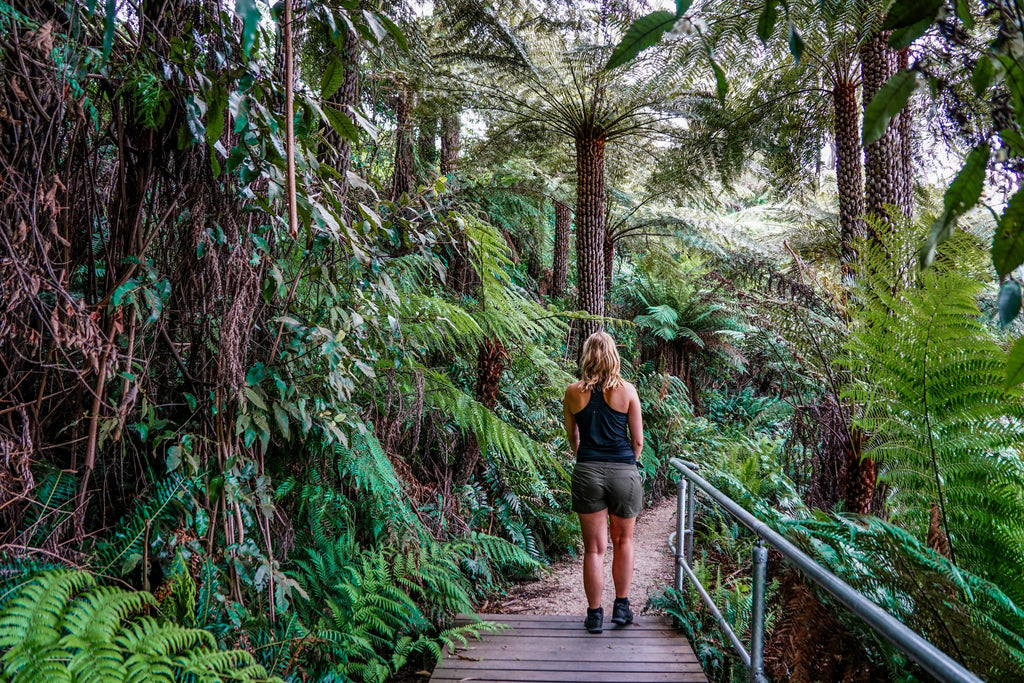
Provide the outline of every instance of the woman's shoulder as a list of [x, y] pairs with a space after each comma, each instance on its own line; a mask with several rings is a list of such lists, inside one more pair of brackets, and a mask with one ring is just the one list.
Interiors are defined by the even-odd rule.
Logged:
[[621, 383], [616, 390], [633, 395], [637, 394], [637, 390], [634, 384], [630, 382], [623, 379]]
[[583, 393], [582, 384], [582, 380], [580, 380], [569, 384], [566, 389], [566, 396], [577, 396]]

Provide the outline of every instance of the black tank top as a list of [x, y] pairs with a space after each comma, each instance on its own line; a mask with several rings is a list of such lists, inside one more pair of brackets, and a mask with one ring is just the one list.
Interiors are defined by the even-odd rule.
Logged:
[[580, 442], [577, 454], [577, 462], [612, 462], [635, 463], [635, 458], [627, 432], [627, 413], [617, 411], [607, 404], [603, 395], [603, 388], [599, 386], [593, 389], [587, 405], [574, 415], [579, 430]]

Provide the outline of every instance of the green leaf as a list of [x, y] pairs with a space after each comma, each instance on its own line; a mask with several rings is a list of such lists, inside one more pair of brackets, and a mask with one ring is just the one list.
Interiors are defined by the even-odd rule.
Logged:
[[613, 52], [604, 69], [612, 69], [625, 64], [633, 59], [642, 51], [658, 43], [665, 32], [671, 29], [677, 19], [675, 14], [665, 11], [656, 11], [637, 20], [628, 28], [622, 40]]
[[960, 215], [976, 204], [980, 198], [985, 178], [990, 149], [986, 143], [970, 151], [962, 168], [944, 194], [944, 210], [933, 224], [931, 233], [919, 253], [921, 267], [926, 268], [931, 264], [937, 247], [951, 235], [952, 229]]
[[717, 62], [713, 59], [711, 59], [711, 64], [715, 74], [717, 89], [717, 95], [719, 100], [724, 103], [728, 90], [728, 83], [725, 72]]
[[323, 112], [328, 122], [335, 131], [343, 138], [353, 142], [358, 141], [358, 130], [350, 117], [328, 105], [323, 107]]
[[676, 18], [681, 18], [689, 8], [692, 4], [692, 0], [676, 0]]
[[287, 414], [279, 404], [275, 403], [273, 409], [275, 420], [280, 431], [286, 440], [290, 440], [289, 418]]
[[970, 11], [968, 0], [956, 0], [956, 13], [958, 18], [963, 22], [964, 26], [967, 30], [971, 30], [975, 25], [975, 21]]
[[168, 453], [166, 461], [167, 473], [174, 472], [181, 465], [182, 455], [182, 449], [178, 446], [173, 446], [168, 449]]
[[1012, 154], [1019, 157], [1024, 157], [1024, 137], [1014, 129], [1007, 128], [1000, 131], [999, 134], [1001, 140], [1009, 149]]
[[218, 141], [224, 129], [224, 112], [227, 106], [227, 94], [222, 87], [217, 87], [210, 95], [206, 117], [207, 121], [206, 126], [206, 139], [212, 145]]
[[991, 59], [986, 55], [982, 55], [977, 62], [973, 71], [971, 80], [975, 94], [980, 98], [983, 94], [993, 83], [995, 76], [995, 66]]
[[252, 46], [261, 16], [260, 11], [256, 4], [255, 0], [236, 0], [235, 12], [242, 23], [242, 50], [247, 56]]
[[197, 404], [197, 400], [195, 396], [191, 393], [185, 392], [184, 395], [185, 398], [190, 410], [195, 411]]
[[1024, 189], [1019, 189], [1008, 202], [999, 220], [992, 246], [992, 255], [993, 263], [1000, 277], [1004, 277], [1024, 262]]
[[245, 378], [247, 385], [251, 386], [258, 385], [267, 375], [266, 370], [262, 362], [257, 362], [248, 370]]
[[801, 61], [805, 46], [804, 41], [800, 35], [794, 23], [791, 21], [789, 24], [789, 38], [788, 36], [789, 49], [797, 64]]
[[388, 17], [382, 13], [378, 13], [377, 17], [383, 25], [388, 34], [393, 38], [400, 49], [405, 52], [409, 52], [409, 46], [406, 37], [400, 28]]
[[883, 24], [883, 30], [889, 30], [907, 27], [927, 19], [932, 22], [937, 15], [939, 8], [944, 5], [944, 0], [897, 0], [890, 9]]
[[1004, 327], [1014, 320], [1020, 312], [1022, 300], [1021, 285], [1017, 282], [1012, 280], [1008, 280], [1001, 286], [998, 297], [998, 307], [1000, 324]]
[[776, 7], [778, 0], [765, 0], [765, 5], [759, 18], [757, 29], [757, 35], [763, 44], [766, 44], [773, 32], [778, 16]]
[[918, 22], [907, 27], [901, 28], [893, 31], [888, 40], [888, 45], [894, 49], [902, 49], [910, 46], [916, 40], [924, 35], [931, 26], [933, 22], [933, 18], [925, 18]]
[[105, 7], [104, 28], [103, 45], [102, 49], [101, 62], [105, 62], [111, 53], [114, 34], [116, 25], [117, 5], [117, 0], [106, 0]]
[[320, 89], [322, 98], [326, 100], [335, 94], [340, 88], [344, 81], [345, 69], [343, 64], [337, 56], [332, 56], [322, 76]]
[[1007, 358], [1006, 371], [1004, 382], [1004, 388], [1011, 388], [1019, 385], [1024, 382], [1024, 336], [1016, 340], [1011, 348]]
[[879, 90], [865, 109], [863, 125], [863, 143], [865, 147], [879, 140], [884, 134], [891, 120], [906, 104], [910, 96], [917, 87], [917, 72], [910, 70], [901, 70], [892, 76]]
[[981, 197], [990, 150], [988, 144], [983, 144], [971, 151], [968, 155], [962, 168], [944, 194], [944, 206], [954, 211], [959, 215], [975, 205]]
[[1011, 55], [1004, 54], [997, 56], [1003, 67], [1005, 84], [1010, 91], [1013, 109], [1018, 121], [1024, 120], [1024, 69], [1016, 59]]

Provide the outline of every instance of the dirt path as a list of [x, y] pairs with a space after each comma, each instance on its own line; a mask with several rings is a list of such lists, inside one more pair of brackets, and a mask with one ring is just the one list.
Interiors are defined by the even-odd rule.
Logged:
[[[667, 498], [650, 508], [644, 510], [638, 518], [635, 533], [634, 576], [630, 596], [634, 609], [643, 609], [649, 597], [659, 595], [672, 581], [672, 558], [668, 545], [669, 535], [674, 531], [675, 498]], [[574, 560], [558, 563], [552, 566], [553, 573], [536, 581], [523, 584], [512, 590], [499, 604], [490, 606], [487, 612], [512, 614], [519, 613], [563, 615], [581, 615], [585, 613], [586, 601], [582, 583], [582, 554]], [[608, 613], [615, 596], [611, 576], [612, 549], [610, 542], [605, 564], [605, 587], [603, 604]]]

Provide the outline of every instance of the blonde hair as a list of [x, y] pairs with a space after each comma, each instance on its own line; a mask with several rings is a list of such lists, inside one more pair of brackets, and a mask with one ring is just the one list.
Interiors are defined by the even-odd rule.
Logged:
[[621, 386], [626, 384], [620, 375], [620, 359], [613, 338], [607, 333], [603, 331], [598, 331], [589, 336], [584, 344], [581, 362], [581, 382], [583, 391], [592, 391], [599, 386], [605, 390]]

